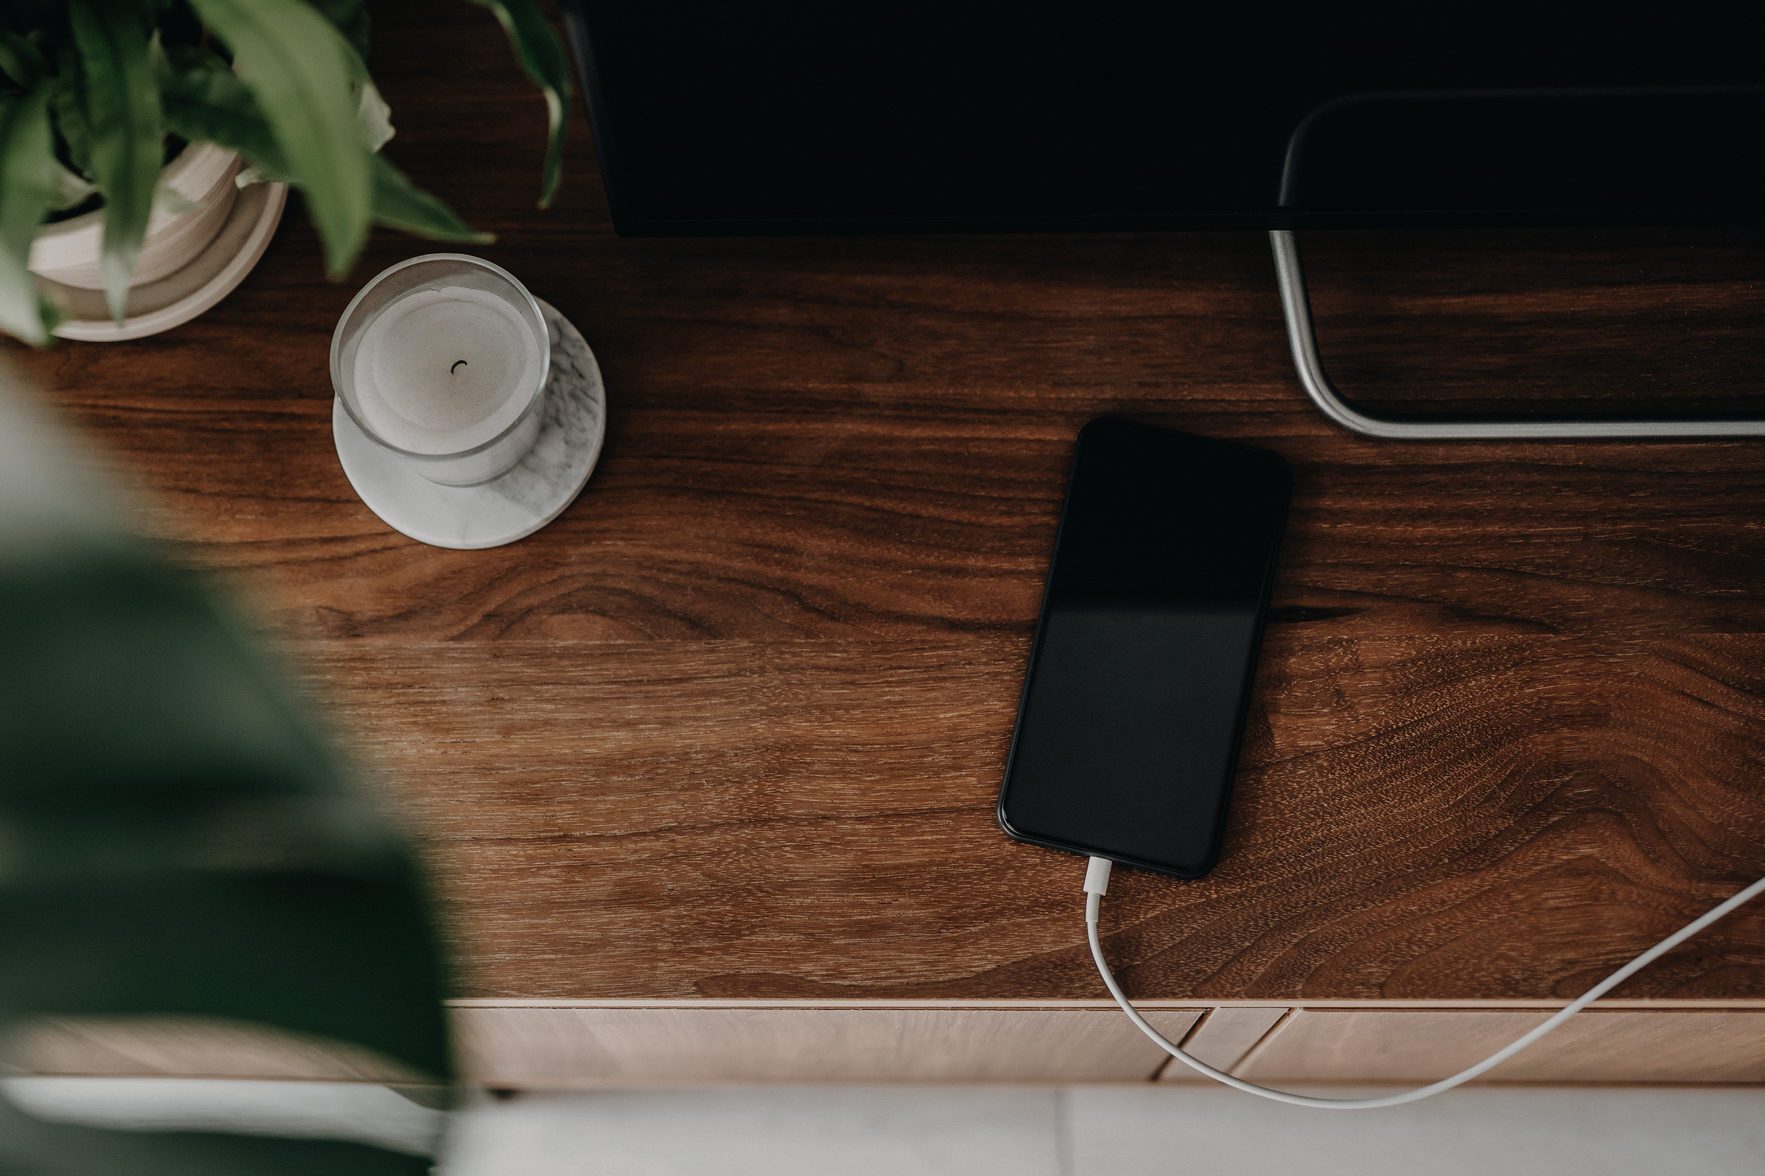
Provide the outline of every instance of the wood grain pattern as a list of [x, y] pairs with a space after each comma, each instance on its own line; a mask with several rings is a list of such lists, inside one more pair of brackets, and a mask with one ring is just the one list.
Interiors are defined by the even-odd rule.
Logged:
[[1765, 314], [1765, 229], [1731, 228], [1349, 234], [1307, 234], [1302, 242], [1324, 356], [1333, 377], [1351, 396], [1391, 411], [1474, 413], [1494, 409], [1508, 415], [1683, 413], [1759, 414], [1758, 373]]
[[[571, 1086], [789, 1081], [1144, 1082], [1157, 1070], [1164, 1055], [1114, 1010], [860, 1010], [676, 1009], [463, 1009], [456, 1012], [467, 1074], [486, 1085], [530, 1088]], [[1200, 1011], [1166, 1011], [1151, 1015], [1160, 1032], [1182, 1036], [1200, 1018]]]
[[[1300, 1010], [1271, 1033], [1233, 1072], [1258, 1082], [1419, 1082], [1441, 1078], [1485, 1057], [1545, 1019], [1547, 1010]], [[1754, 1011], [1594, 1011], [1578, 1015], [1524, 1053], [1489, 1072], [1488, 1082], [1765, 1083], [1765, 1013]]]
[[[1106, 410], [1273, 446], [1295, 465], [1297, 490], [1224, 864], [1200, 884], [1121, 875], [1105, 912], [1109, 947], [1131, 992], [1179, 1000], [1562, 999], [1765, 869], [1765, 452], [1761, 444], [1374, 444], [1334, 430], [1310, 409], [1289, 370], [1265, 239], [1258, 235], [924, 237], [899, 239], [621, 240], [611, 234], [583, 118], [575, 115], [562, 200], [534, 211], [543, 112], [478, 9], [389, 4], [377, 17], [377, 73], [399, 117], [393, 157], [501, 240], [486, 251], [581, 325], [604, 365], [611, 407], [605, 456], [582, 500], [539, 536], [493, 552], [439, 552], [389, 533], [351, 494], [331, 450], [326, 356], [331, 327], [360, 279], [424, 246], [381, 234], [349, 284], [325, 283], [311, 230], [293, 214], [246, 285], [208, 315], [168, 336], [119, 346], [72, 345], [12, 358], [153, 496], [149, 523], [191, 557], [248, 586], [343, 731], [401, 799], [434, 867], [461, 955], [462, 997], [1086, 1000], [1101, 995], [1083, 946], [1078, 861], [1005, 841], [992, 809], [1073, 433]], [[1588, 289], [1524, 259], [1529, 294], [1506, 309], [1488, 256], [1454, 245], [1440, 264], [1469, 267], [1467, 304], [1436, 274], [1426, 333], [1332, 302], [1326, 355], [1377, 345], [1361, 374], [1420, 372], [1482, 347], [1490, 315], [1577, 317]], [[1601, 329], [1614, 364], [1648, 366], [1679, 345], [1644, 328], [1711, 315], [1710, 338], [1737, 332], [1756, 268], [1719, 252], [1713, 278], [1623, 286], [1624, 312]], [[1765, 1001], [1765, 909], [1739, 914], [1625, 987], [1622, 996]], [[1329, 244], [1358, 265], [1313, 275], [1378, 274], [1395, 246], [1360, 236]], [[1589, 346], [1540, 335], [1524, 355], [1581, 379]]]
[[[972, 636], [945, 642], [456, 643], [407, 651], [376, 643], [321, 645], [317, 675], [355, 688], [338, 706], [366, 745], [406, 766], [394, 781], [432, 844], [467, 947], [467, 993], [502, 997], [1042, 997], [1094, 994], [1074, 893], [1079, 864], [1002, 840], [990, 812], [1024, 650], [1020, 638]], [[1263, 694], [1222, 866], [1205, 882], [1183, 885], [1124, 874], [1105, 909], [1107, 943], [1125, 982], [1146, 995], [1280, 999], [1317, 995], [1431, 999], [1572, 994], [1721, 895], [1732, 880], [1695, 877], [1695, 862], [1725, 861], [1740, 876], [1765, 829], [1752, 779], [1731, 765], [1756, 761], [1758, 673], [1732, 636], [1621, 644], [1548, 634], [1485, 633], [1481, 638], [1340, 639], [1313, 649], [1283, 627], [1269, 641]], [[1659, 996], [1734, 996], [1759, 962], [1760, 912], [1742, 912], [1637, 982]], [[484, 729], [457, 718], [496, 713]]]

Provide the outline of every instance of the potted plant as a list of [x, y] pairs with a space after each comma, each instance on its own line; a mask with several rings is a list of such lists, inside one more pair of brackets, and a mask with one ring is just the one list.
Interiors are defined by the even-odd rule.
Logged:
[[[0, 14], [0, 330], [36, 344], [57, 333], [86, 338], [130, 338], [175, 326], [219, 300], [254, 265], [279, 217], [285, 184], [302, 189], [333, 278], [348, 272], [374, 223], [443, 241], [487, 241], [378, 153], [392, 134], [389, 113], [363, 63], [369, 26], [364, 0], [9, 0]], [[558, 184], [567, 72], [562, 48], [533, 0], [474, 0], [497, 16], [526, 74], [543, 90], [550, 117], [540, 204], [548, 204]]]

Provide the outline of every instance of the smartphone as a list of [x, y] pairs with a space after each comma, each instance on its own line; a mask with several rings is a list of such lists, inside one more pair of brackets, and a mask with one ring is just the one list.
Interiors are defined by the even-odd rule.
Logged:
[[1108, 417], [1087, 423], [1079, 435], [998, 807], [1000, 825], [1012, 838], [1185, 878], [1200, 877], [1216, 863], [1291, 484], [1284, 459], [1264, 450]]

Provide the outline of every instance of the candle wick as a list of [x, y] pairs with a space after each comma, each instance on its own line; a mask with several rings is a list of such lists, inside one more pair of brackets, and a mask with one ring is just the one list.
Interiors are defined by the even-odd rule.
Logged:
[[461, 359], [454, 362], [454, 363], [450, 368], [450, 375], [454, 373], [459, 366], [467, 365], [467, 360]]

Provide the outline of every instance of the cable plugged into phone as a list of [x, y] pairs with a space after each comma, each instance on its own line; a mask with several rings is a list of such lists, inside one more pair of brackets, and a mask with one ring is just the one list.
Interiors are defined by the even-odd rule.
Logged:
[[1624, 964], [1557, 1013], [1510, 1044], [1456, 1074], [1427, 1085], [1387, 1095], [1361, 1098], [1333, 1098], [1305, 1095], [1257, 1085], [1216, 1068], [1184, 1052], [1151, 1025], [1124, 994], [1107, 961], [1101, 943], [1099, 927], [1102, 897], [1107, 893], [1113, 863], [1100, 856], [1090, 856], [1085, 878], [1087, 938], [1094, 961], [1108, 992], [1133, 1024], [1148, 1038], [1176, 1060], [1214, 1080], [1244, 1092], [1291, 1105], [1330, 1110], [1361, 1110], [1397, 1106], [1425, 1099], [1467, 1083], [1523, 1051], [1643, 968], [1765, 892], [1765, 877], [1758, 880]]

